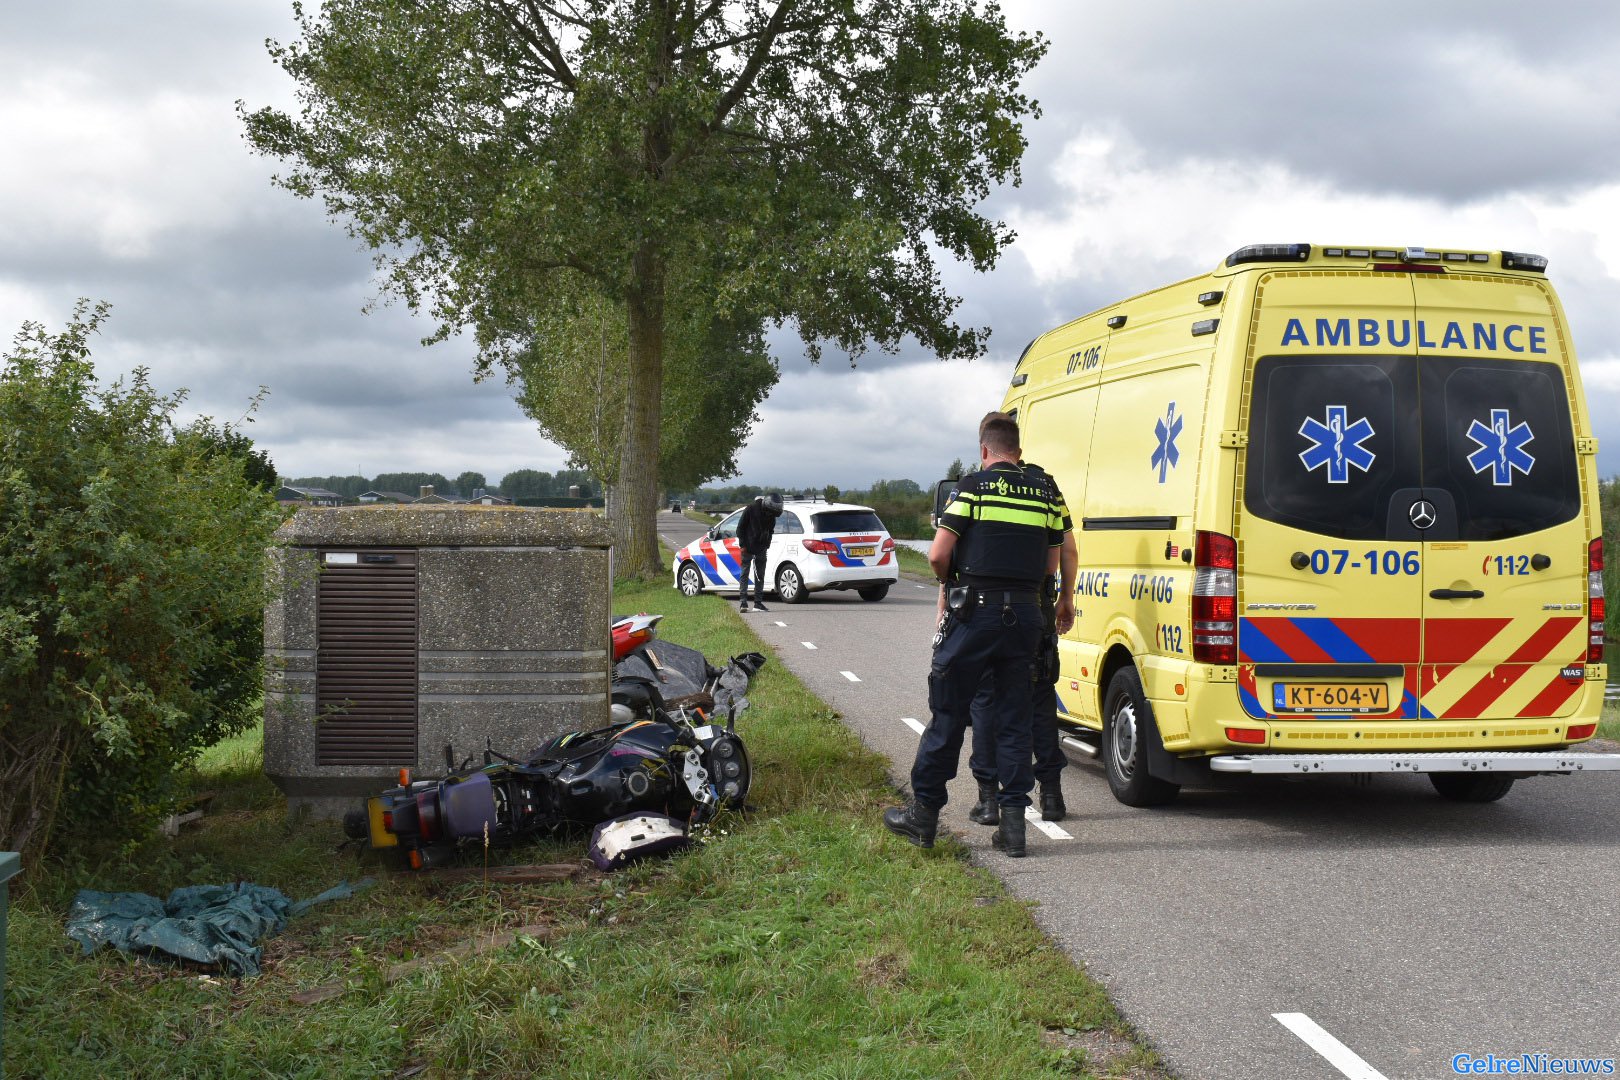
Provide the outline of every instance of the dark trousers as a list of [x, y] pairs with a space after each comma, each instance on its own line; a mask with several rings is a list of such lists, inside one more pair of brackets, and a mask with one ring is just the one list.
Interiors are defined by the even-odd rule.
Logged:
[[984, 720], [995, 749], [995, 773], [1000, 789], [998, 801], [1002, 806], [1019, 809], [1029, 805], [1029, 793], [1032, 787], [1030, 703], [1031, 671], [1043, 626], [1039, 606], [1032, 603], [1004, 607], [994, 604], [981, 604], [966, 621], [953, 619], [945, 637], [935, 652], [929, 678], [930, 724], [921, 737], [911, 776], [912, 793], [919, 806], [937, 809], [947, 804], [947, 784], [957, 774], [964, 737], [981, 684], [988, 673], [1005, 692], [995, 694]]
[[[1068, 761], [1059, 743], [1055, 682], [1037, 678], [1031, 689], [1031, 715], [1034, 780], [1043, 785], [1057, 782]], [[982, 683], [971, 707], [972, 733], [969, 769], [976, 781], [988, 782], [996, 779], [997, 763], [995, 744], [989, 722], [981, 723], [980, 716], [987, 716], [996, 698], [996, 684], [991, 676]]]
[[749, 601], [748, 590], [751, 566], [754, 586], [753, 602], [761, 602], [765, 584], [764, 580], [767, 556], [766, 552], [753, 552], [743, 551], [739, 579], [739, 599], [743, 602]]

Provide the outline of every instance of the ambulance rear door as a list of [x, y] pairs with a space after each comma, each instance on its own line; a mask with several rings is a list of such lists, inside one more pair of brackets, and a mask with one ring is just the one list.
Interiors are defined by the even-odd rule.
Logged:
[[[1572, 713], [1584, 680], [1588, 540], [1572, 411], [1573, 363], [1548, 285], [1536, 280], [1477, 274], [1413, 274], [1424, 434], [1422, 491], [1400, 494], [1407, 502], [1407, 535], [1423, 542], [1424, 621], [1421, 699], [1424, 717], [1490, 720], [1561, 717]], [[1554, 735], [1550, 727], [1520, 735]]]
[[[1337, 273], [1305, 270], [1267, 272], [1256, 285], [1241, 465], [1237, 490], [1239, 695], [1246, 714], [1260, 719], [1364, 720], [1417, 717], [1423, 590], [1420, 545], [1391, 524], [1406, 525], [1406, 505], [1398, 495], [1421, 485], [1418, 376], [1410, 330], [1414, 305], [1408, 275], [1400, 273]], [[1346, 724], [1328, 723], [1315, 728], [1290, 728], [1289, 741], [1325, 750], [1360, 749]]]

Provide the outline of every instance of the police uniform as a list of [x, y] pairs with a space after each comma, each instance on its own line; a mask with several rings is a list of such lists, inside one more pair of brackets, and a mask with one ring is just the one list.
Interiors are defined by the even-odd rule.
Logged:
[[993, 678], [998, 689], [984, 717], [995, 751], [998, 802], [1021, 821], [1033, 783], [1030, 718], [1032, 674], [1044, 627], [1040, 599], [1051, 551], [1062, 544], [1069, 517], [1057, 486], [1046, 473], [999, 461], [987, 469], [963, 477], [939, 524], [957, 535], [954, 586], [966, 589], [971, 611], [953, 614], [933, 659], [929, 680], [931, 722], [920, 742], [911, 776], [915, 806], [935, 812], [947, 802], [946, 785], [956, 774], [972, 703], [985, 677]]
[[[1057, 596], [1049, 575], [1043, 582], [1041, 593], [1043, 632], [1037, 653], [1031, 690], [1031, 714], [1034, 781], [1044, 787], [1057, 785], [1068, 761], [1058, 741], [1056, 681], [1059, 675], [1057, 648], [1056, 609]], [[992, 676], [982, 682], [971, 706], [973, 736], [969, 764], [971, 775], [988, 791], [997, 781], [997, 756], [988, 715], [997, 698], [997, 684]], [[1050, 476], [1036, 464], [1024, 462], [1022, 466], [1026, 475]], [[1066, 533], [1072, 529], [1072, 522], [1065, 508], [1061, 530]], [[995, 824], [995, 816], [990, 816], [984, 823]]]

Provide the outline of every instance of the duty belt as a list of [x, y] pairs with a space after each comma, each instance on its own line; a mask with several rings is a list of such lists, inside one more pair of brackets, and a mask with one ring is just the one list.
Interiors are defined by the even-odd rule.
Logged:
[[1040, 590], [972, 589], [972, 593], [980, 605], [1036, 604], [1040, 602]]

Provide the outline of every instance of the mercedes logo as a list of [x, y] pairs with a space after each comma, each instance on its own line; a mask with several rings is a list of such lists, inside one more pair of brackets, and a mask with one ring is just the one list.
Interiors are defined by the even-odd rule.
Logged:
[[1409, 521], [1416, 529], [1425, 530], [1436, 524], [1436, 507], [1429, 501], [1420, 499], [1412, 504], [1409, 510]]

